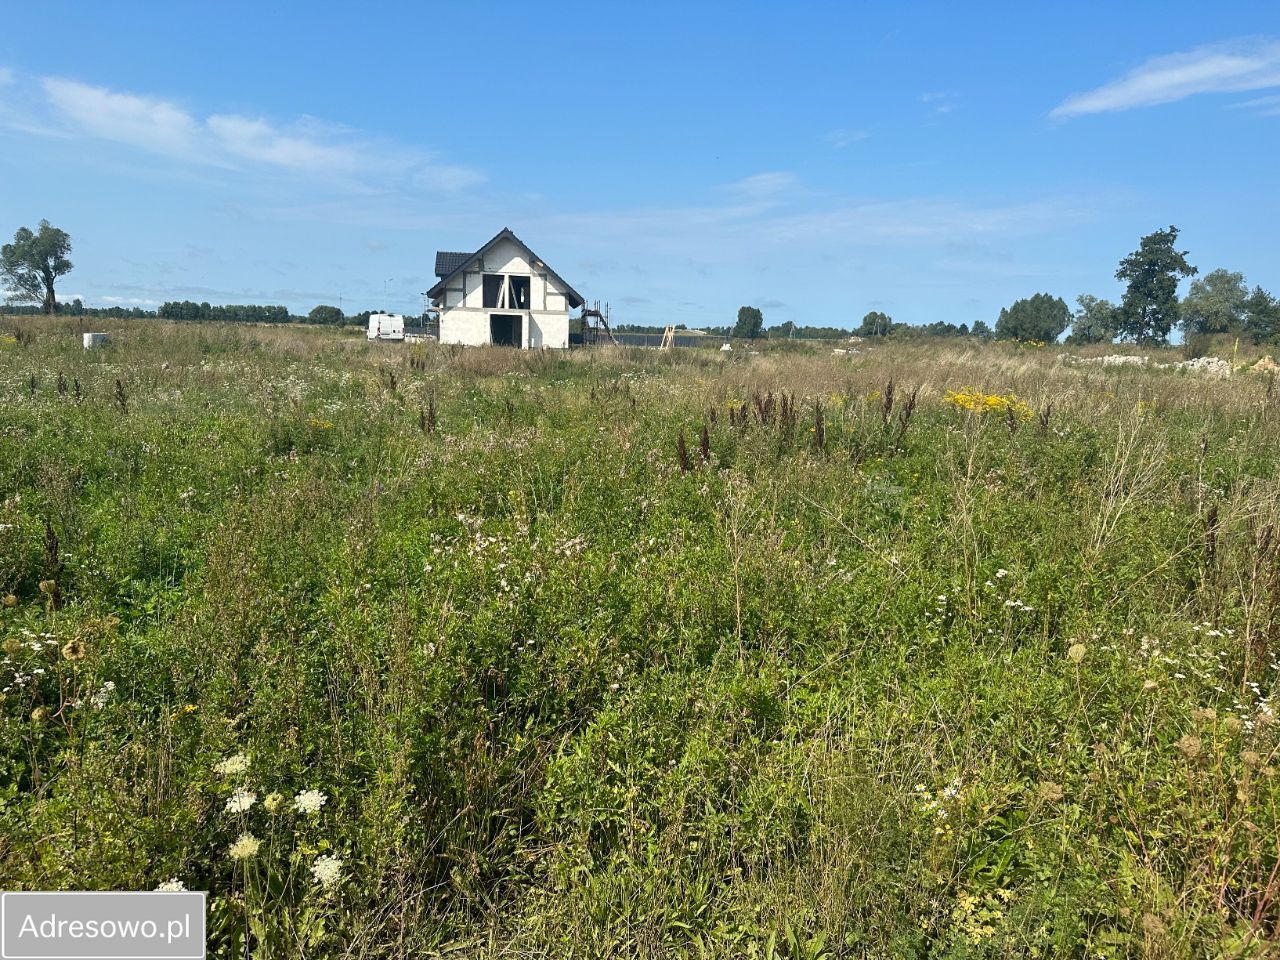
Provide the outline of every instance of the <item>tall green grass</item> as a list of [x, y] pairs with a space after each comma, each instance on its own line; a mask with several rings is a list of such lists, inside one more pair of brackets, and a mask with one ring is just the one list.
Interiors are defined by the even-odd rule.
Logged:
[[106, 350], [83, 352], [68, 328], [26, 320], [0, 351], [0, 887], [151, 889], [166, 883], [210, 891], [211, 956], [883, 957], [1268, 955], [1278, 935], [1275, 682], [1280, 624], [1280, 400], [1261, 375], [1206, 382], [1173, 372], [1072, 366], [1055, 351], [948, 343], [883, 345], [857, 355], [599, 351], [562, 355], [377, 346], [327, 332], [121, 323]]

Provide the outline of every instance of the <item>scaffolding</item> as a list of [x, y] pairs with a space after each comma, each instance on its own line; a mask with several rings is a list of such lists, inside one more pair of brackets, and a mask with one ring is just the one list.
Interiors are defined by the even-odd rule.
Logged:
[[590, 308], [584, 303], [579, 318], [582, 322], [583, 343], [588, 345], [600, 343], [602, 341], [616, 345], [619, 345], [609, 326], [609, 306], [606, 302], [602, 308], [600, 300], [596, 300]]

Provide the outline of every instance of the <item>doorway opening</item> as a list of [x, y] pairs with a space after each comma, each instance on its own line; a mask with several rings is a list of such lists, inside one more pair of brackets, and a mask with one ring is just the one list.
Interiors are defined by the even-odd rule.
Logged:
[[518, 348], [522, 346], [522, 319], [521, 315], [490, 314], [491, 344], [501, 346], [509, 346]]

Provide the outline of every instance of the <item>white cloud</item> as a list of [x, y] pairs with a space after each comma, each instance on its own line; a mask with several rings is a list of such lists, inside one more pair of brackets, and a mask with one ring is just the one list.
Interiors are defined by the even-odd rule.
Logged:
[[205, 123], [213, 138], [222, 148], [235, 157], [300, 171], [321, 170], [346, 173], [358, 171], [362, 165], [360, 146], [338, 142], [323, 142], [324, 131], [317, 131], [320, 136], [282, 130], [262, 119], [255, 119], [234, 115], [212, 115]]
[[1234, 109], [1240, 108], [1249, 109], [1262, 109], [1280, 105], [1280, 94], [1274, 94], [1254, 98], [1229, 105]]
[[1055, 228], [1088, 215], [1086, 207], [1070, 200], [1054, 199], [994, 205], [985, 205], [927, 198], [907, 198], [895, 200], [869, 202], [847, 201], [817, 211], [801, 212], [778, 218], [771, 226], [772, 235], [784, 240], [800, 242], [811, 237], [857, 243], [972, 243], [976, 238], [1026, 236]]
[[203, 118], [169, 99], [123, 92], [60, 77], [41, 78], [25, 113], [8, 109], [0, 120], [7, 126], [43, 136], [92, 138], [120, 143], [195, 166], [273, 171], [335, 181], [354, 187], [380, 189], [393, 184], [435, 193], [456, 191], [484, 180], [479, 171], [440, 161], [434, 153], [372, 138], [357, 131], [304, 116], [287, 124], [235, 114], [213, 114]]
[[939, 91], [923, 92], [919, 97], [920, 102], [929, 106], [935, 115], [941, 115], [946, 114], [954, 110], [956, 106], [956, 96], [953, 92]]
[[1094, 201], [1056, 198], [987, 205], [928, 198], [869, 201], [839, 196], [814, 198], [812, 202], [771, 205], [726, 204], [675, 208], [647, 208], [549, 216], [540, 226], [552, 235], [587, 235], [634, 253], [639, 249], [652, 256], [674, 256], [702, 262], [713, 260], [740, 262], [753, 256], [769, 257], [777, 249], [844, 251], [898, 245], [909, 247], [955, 244], [966, 247], [983, 240], [1001, 241], [1054, 231], [1092, 218], [1096, 208]]
[[726, 185], [722, 189], [729, 194], [744, 201], [755, 202], [770, 201], [791, 190], [798, 184], [794, 174], [786, 171], [772, 171], [752, 175]]
[[0, 86], [6, 86], [12, 84], [15, 79], [15, 73], [11, 68], [0, 66]]
[[49, 104], [64, 122], [85, 135], [121, 142], [172, 155], [186, 155], [194, 152], [201, 127], [190, 115], [172, 103], [154, 98], [114, 92], [104, 88], [58, 78], [44, 78], [41, 83]]
[[158, 306], [162, 302], [153, 298], [127, 297], [103, 295], [96, 299], [111, 306], [129, 306], [152, 307]]
[[1235, 109], [1246, 109], [1254, 111], [1263, 116], [1280, 116], [1280, 94], [1254, 98], [1229, 105]]
[[1149, 59], [1121, 77], [1092, 90], [1069, 97], [1050, 112], [1052, 118], [1061, 119], [1095, 113], [1119, 111], [1174, 102], [1200, 93], [1227, 93], [1257, 90], [1280, 86], [1280, 40], [1249, 38], [1198, 47], [1190, 51], [1159, 56]]
[[484, 175], [475, 169], [460, 165], [444, 163], [431, 158], [429, 162], [425, 162], [414, 171], [410, 179], [410, 184], [425, 191], [449, 193], [479, 184], [485, 180]]
[[837, 149], [842, 149], [852, 144], [869, 138], [869, 133], [864, 130], [857, 129], [839, 128], [828, 133], [825, 138], [828, 143]]

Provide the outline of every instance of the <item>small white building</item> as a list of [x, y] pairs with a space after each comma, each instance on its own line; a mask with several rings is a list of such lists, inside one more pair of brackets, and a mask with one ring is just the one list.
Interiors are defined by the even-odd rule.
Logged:
[[569, 347], [569, 312], [582, 306], [585, 300], [509, 229], [504, 229], [474, 253], [437, 252], [435, 272], [439, 280], [426, 294], [439, 312], [439, 342], [469, 345], [506, 345], [525, 349]]

